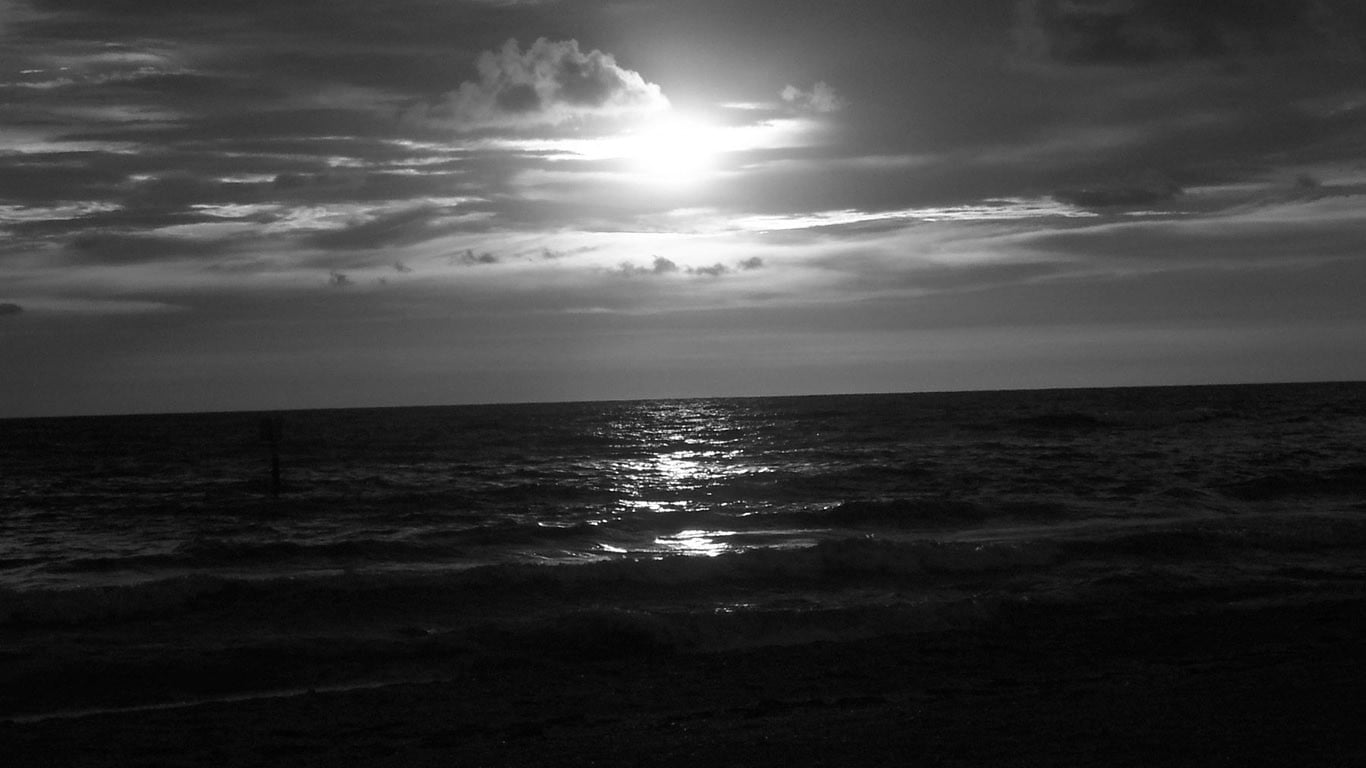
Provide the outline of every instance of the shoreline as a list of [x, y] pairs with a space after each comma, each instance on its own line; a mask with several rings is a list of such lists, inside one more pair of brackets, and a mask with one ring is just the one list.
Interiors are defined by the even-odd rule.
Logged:
[[611, 659], [572, 662], [512, 655], [490, 661], [448, 681], [205, 703], [169, 709], [123, 711], [29, 722], [0, 722], [0, 752], [22, 766], [204, 765], [694, 765], [701, 761], [730, 765], [1046, 764], [1091, 765], [1353, 765], [1366, 763], [1366, 665], [1360, 664], [1366, 637], [1366, 599], [1356, 597], [1315, 604], [1149, 611], [1142, 606], [1033, 606], [972, 629], [695, 654], [644, 653]]

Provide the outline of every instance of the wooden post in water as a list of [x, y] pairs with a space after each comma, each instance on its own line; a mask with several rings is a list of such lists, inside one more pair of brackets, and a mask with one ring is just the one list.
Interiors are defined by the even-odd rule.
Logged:
[[282, 424], [282, 418], [278, 416], [262, 417], [260, 424], [261, 440], [269, 443], [271, 464], [271, 493], [274, 498], [279, 498], [281, 484], [281, 477], [279, 451], [279, 446]]

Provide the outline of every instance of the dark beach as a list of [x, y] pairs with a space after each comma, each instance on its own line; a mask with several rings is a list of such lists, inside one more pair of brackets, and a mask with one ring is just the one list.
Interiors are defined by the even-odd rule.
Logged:
[[1366, 601], [1351, 599], [1287, 607], [1207, 604], [1176, 609], [1157, 600], [1104, 607], [1039, 607], [1007, 612], [986, 627], [859, 640], [695, 654], [640, 652], [607, 659], [535, 658], [515, 653], [454, 674], [446, 681], [0, 724], [0, 752], [14, 766], [434, 765], [1008, 765], [1361, 765], [1366, 759], [1366, 666], [1361, 665]]

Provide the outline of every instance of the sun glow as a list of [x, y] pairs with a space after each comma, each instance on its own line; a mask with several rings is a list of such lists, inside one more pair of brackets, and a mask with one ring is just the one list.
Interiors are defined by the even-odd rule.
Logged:
[[629, 172], [645, 181], [667, 185], [683, 185], [697, 183], [717, 172], [721, 155], [732, 147], [724, 129], [694, 118], [668, 115], [645, 124], [613, 140], [615, 152], [626, 161]]
[[670, 110], [605, 136], [525, 139], [481, 139], [462, 145], [461, 149], [531, 152], [546, 157], [547, 166], [522, 172], [522, 181], [530, 183], [568, 180], [583, 172], [597, 174], [598, 179], [673, 190], [698, 187], [727, 172], [746, 169], [745, 154], [755, 150], [805, 146], [812, 140], [813, 124], [801, 118], [768, 120], [744, 124], [729, 124]]

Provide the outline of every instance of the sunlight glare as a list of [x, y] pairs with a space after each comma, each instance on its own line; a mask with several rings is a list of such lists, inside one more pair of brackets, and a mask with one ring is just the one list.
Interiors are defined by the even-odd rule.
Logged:
[[729, 149], [726, 135], [720, 128], [697, 119], [670, 114], [652, 121], [616, 139], [618, 154], [627, 161], [630, 172], [648, 182], [669, 185], [681, 185], [699, 182], [715, 172], [721, 154]]
[[732, 550], [732, 546], [726, 543], [723, 539], [736, 535], [736, 531], [720, 530], [715, 531], [703, 530], [684, 530], [676, 534], [657, 537], [654, 544], [670, 554], [714, 557]]

